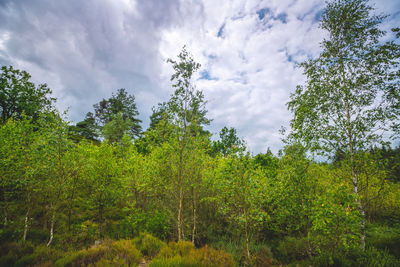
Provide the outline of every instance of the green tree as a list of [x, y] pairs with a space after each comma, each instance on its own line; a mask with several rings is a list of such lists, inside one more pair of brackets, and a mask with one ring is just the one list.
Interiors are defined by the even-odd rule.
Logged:
[[235, 154], [240, 152], [244, 152], [245, 148], [244, 143], [244, 141], [237, 136], [237, 134], [236, 129], [232, 128], [229, 128], [229, 129], [225, 126], [226, 127], [222, 128], [219, 134], [220, 138], [220, 140], [214, 141], [212, 144], [212, 148], [215, 153], [220, 153], [224, 156], [230, 155], [231, 154]]
[[210, 120], [206, 118], [207, 111], [205, 107], [206, 103], [203, 92], [195, 88], [192, 81], [194, 73], [200, 68], [200, 64], [196, 63], [184, 45], [184, 47], [178, 56], [179, 62], [168, 58], [167, 62], [171, 63], [175, 73], [171, 76], [171, 81], [174, 82], [172, 86], [175, 90], [168, 103], [168, 107], [173, 121], [183, 133], [183, 135], [187, 134], [190, 131], [194, 133], [202, 131], [204, 126], [209, 124]]
[[140, 124], [141, 120], [136, 117], [140, 114], [139, 113], [136, 106], [135, 99], [134, 95], [129, 95], [126, 90], [122, 88], [118, 90], [116, 94], [113, 93], [109, 99], [104, 99], [98, 103], [93, 106], [95, 111], [95, 117], [100, 127], [101, 128], [111, 121], [112, 121], [120, 112], [124, 121], [130, 121], [131, 124], [129, 128], [130, 136], [135, 137], [139, 137], [142, 130]]
[[[0, 128], [1, 144], [1, 183], [3, 190], [3, 196], [5, 200], [5, 204], [3, 208], [5, 217], [4, 222], [5, 226], [13, 224], [17, 233], [20, 228], [20, 224], [23, 224], [23, 233], [22, 240], [26, 241], [31, 222], [32, 216], [38, 203], [38, 199], [41, 191], [40, 180], [41, 176], [40, 174], [41, 166], [37, 163], [41, 161], [41, 157], [39, 141], [41, 132], [37, 130], [37, 124], [34, 124], [31, 119], [22, 118], [21, 120], [15, 120], [11, 118]], [[11, 203], [18, 208], [12, 211], [9, 208]]]
[[105, 124], [102, 130], [103, 136], [112, 143], [119, 142], [120, 142], [125, 134], [131, 138], [133, 138], [132, 133], [130, 130], [132, 126], [133, 123], [131, 122], [129, 118], [128, 118], [124, 120], [123, 115], [122, 113], [117, 113], [119, 114], [114, 115], [112, 120], [111, 120]]
[[77, 142], [78, 142], [83, 138], [96, 142], [98, 142], [99, 135], [98, 130], [98, 129], [94, 115], [90, 112], [88, 112], [84, 120], [79, 122], [75, 125], [70, 126], [69, 128], [69, 132], [71, 139]]
[[0, 123], [4, 124], [11, 116], [17, 119], [21, 119], [23, 114], [35, 120], [38, 119], [41, 112], [52, 109], [56, 98], [50, 98], [51, 91], [46, 84], [41, 84], [37, 86], [30, 80], [31, 76], [25, 71], [15, 69], [11, 66], [2, 66], [0, 76]]
[[248, 154], [238, 156], [234, 155], [223, 158], [218, 158], [218, 164], [214, 171], [214, 175], [207, 179], [209, 187], [216, 192], [212, 197], [207, 198], [208, 201], [214, 202], [220, 214], [227, 218], [228, 222], [239, 228], [240, 235], [245, 235], [238, 238], [244, 238], [245, 242], [247, 261], [248, 265], [251, 261], [251, 257], [250, 244], [254, 235], [266, 219], [268, 215], [262, 207], [268, 193], [268, 187], [267, 178], [259, 167], [258, 169]]
[[168, 110], [167, 112], [168, 106], [166, 102], [162, 102], [164, 103], [159, 103], [157, 107], [153, 107], [152, 110], [152, 114], [150, 117], [150, 124], [149, 128], [151, 129], [155, 129], [158, 123], [164, 120], [168, 120]]
[[[177, 145], [174, 145], [174, 152], [177, 156], [176, 161], [176, 173], [172, 174], [174, 188], [178, 194], [177, 217], [178, 240], [184, 240], [184, 199], [185, 189], [192, 184], [197, 176], [192, 174], [189, 166], [194, 159], [190, 152], [197, 148], [198, 142], [205, 144], [199, 140], [200, 134], [204, 133], [203, 126], [209, 124], [210, 120], [206, 118], [207, 111], [205, 107], [206, 102], [202, 91], [195, 88], [192, 81], [194, 73], [200, 68], [200, 64], [196, 63], [184, 46], [178, 57], [179, 61], [168, 59], [167, 62], [171, 63], [175, 73], [171, 76], [172, 85], [175, 90], [167, 104], [168, 106], [168, 111], [173, 129], [173, 133], [170, 139]], [[193, 215], [193, 229], [192, 242], [194, 242], [195, 222], [196, 215], [194, 210]], [[192, 186], [192, 197], [194, 198], [195, 191]]]
[[41, 186], [45, 191], [44, 196], [50, 219], [49, 240], [46, 246], [50, 246], [53, 240], [56, 219], [61, 207], [65, 203], [65, 199], [67, 195], [66, 189], [70, 175], [68, 158], [65, 156], [72, 145], [72, 141], [68, 139], [68, 127], [66, 122], [57, 114], [53, 114], [46, 123], [46, 128], [43, 127], [44, 132], [41, 136], [41, 144], [39, 156], [42, 161], [38, 162], [38, 166], [42, 167], [41, 170], [44, 184]]
[[103, 238], [107, 226], [107, 222], [110, 221], [110, 212], [114, 206], [121, 197], [123, 187], [121, 179], [122, 178], [121, 171], [123, 171], [119, 167], [115, 153], [115, 147], [105, 142], [98, 146], [85, 143], [79, 145], [78, 149], [80, 150], [81, 155], [85, 160], [85, 164], [82, 169], [83, 184], [86, 195], [82, 204], [86, 206], [88, 210], [85, 215], [89, 217], [89, 222], [94, 223], [97, 228], [96, 238]]
[[[298, 86], [287, 105], [294, 114], [291, 124], [293, 137], [305, 142], [312, 150], [321, 152], [330, 156], [336, 151], [342, 151], [350, 157], [351, 171], [351, 181], [361, 215], [365, 216], [364, 208], [359, 196], [359, 181], [355, 157], [357, 152], [377, 142], [382, 142], [381, 134], [388, 130], [388, 125], [393, 125], [396, 119], [392, 107], [385, 96], [389, 96], [392, 89], [398, 87], [399, 79], [395, 74], [399, 64], [399, 56], [400, 46], [392, 42], [381, 43], [380, 38], [386, 33], [378, 28], [384, 17], [370, 15], [373, 8], [368, 5], [367, 0], [328, 1], [320, 23], [321, 28], [327, 31], [328, 36], [322, 43], [322, 53], [315, 59], [311, 59], [301, 64], [307, 78], [305, 86]], [[361, 244], [365, 247], [365, 234], [363, 234]]]

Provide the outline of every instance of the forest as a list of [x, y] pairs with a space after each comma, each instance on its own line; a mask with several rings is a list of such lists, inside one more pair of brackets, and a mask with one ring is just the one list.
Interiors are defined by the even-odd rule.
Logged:
[[118, 89], [108, 98], [95, 103], [82, 121], [75, 123], [68, 122], [68, 115], [57, 110], [51, 89], [45, 84], [34, 85], [28, 72], [9, 66], [2, 66], [0, 77], [0, 266], [400, 266], [400, 60], [399, 27], [386, 32], [380, 27], [386, 16], [373, 14], [374, 10], [366, 0], [327, 1], [319, 26], [328, 33], [321, 44], [321, 54], [299, 64], [306, 78], [305, 83], [295, 88], [286, 105], [292, 114], [290, 128], [282, 131], [283, 148], [275, 155], [268, 149], [266, 153], [252, 154], [234, 128], [227, 126], [215, 137], [207, 130], [213, 119], [208, 117], [207, 101], [202, 91], [196, 87], [194, 75], [201, 68], [185, 46], [175, 59], [167, 59], [172, 69], [170, 98], [154, 107], [148, 129], [143, 130], [134, 95], [124, 88]]

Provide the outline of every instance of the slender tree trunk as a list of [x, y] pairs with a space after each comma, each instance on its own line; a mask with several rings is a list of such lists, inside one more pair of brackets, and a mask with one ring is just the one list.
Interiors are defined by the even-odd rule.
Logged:
[[362, 234], [361, 235], [361, 246], [364, 251], [365, 249], [365, 235], [366, 237], [365, 228], [366, 218], [364, 208], [359, 198], [358, 185], [358, 178], [357, 174], [354, 169], [354, 166], [352, 166], [353, 186], [353, 190], [356, 196], [355, 203], [358, 205], [360, 214], [362, 216], [361, 227]]
[[101, 203], [99, 206], [99, 236], [101, 240], [103, 237], [103, 206]]
[[180, 241], [184, 238], [183, 227], [183, 190], [182, 186], [180, 186], [179, 191], [179, 196], [178, 213], [178, 241]]
[[250, 265], [250, 258], [249, 241], [248, 224], [248, 216], [246, 210], [245, 212], [245, 231], [246, 243], [246, 247], [247, 255], [249, 263]]
[[362, 204], [360, 200], [358, 185], [358, 178], [357, 173], [355, 169], [354, 150], [354, 141], [352, 137], [351, 120], [350, 113], [350, 109], [348, 103], [346, 103], [346, 111], [347, 125], [348, 131], [347, 135], [349, 144], [350, 152], [350, 160], [352, 176], [353, 187], [353, 191], [356, 196], [355, 202], [358, 206], [359, 207], [360, 215], [362, 216], [361, 229], [362, 233], [361, 234], [361, 246], [364, 251], [365, 249], [365, 212]]
[[181, 189], [179, 195], [178, 214], [177, 220], [178, 236], [178, 241], [181, 241], [181, 210], [182, 206], [181, 195]]
[[193, 197], [192, 206], [193, 225], [192, 232], [192, 243], [195, 244], [195, 240], [196, 226], [196, 200], [195, 191], [193, 187], [192, 188], [192, 193]]
[[68, 231], [71, 235], [71, 231], [72, 215], [73, 204], [75, 193], [75, 189], [77, 180], [76, 176], [73, 181], [73, 185], [71, 194], [69, 199], [68, 208]]
[[30, 208], [29, 207], [26, 213], [24, 227], [23, 241], [26, 241], [27, 231], [28, 233], [28, 228], [29, 224], [28, 226], [30, 212]]
[[4, 225], [5, 227], [8, 223], [8, 202], [7, 198], [6, 191], [5, 187], [3, 187], [3, 191], [4, 203], [3, 209], [4, 213]]
[[54, 228], [55, 220], [55, 214], [56, 212], [54, 208], [51, 220], [50, 232], [50, 236], [49, 240], [47, 244], [48, 248], [51, 244], [53, 239]]

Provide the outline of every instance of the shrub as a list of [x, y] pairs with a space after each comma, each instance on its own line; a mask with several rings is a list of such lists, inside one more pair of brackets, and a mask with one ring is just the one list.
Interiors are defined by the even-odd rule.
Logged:
[[197, 250], [192, 250], [191, 254], [190, 256], [197, 260], [197, 261], [201, 263], [201, 266], [211, 266], [209, 267], [216, 266], [214, 267], [223, 266], [235, 266], [235, 263], [232, 255], [222, 250], [216, 250], [212, 248], [209, 248], [207, 245]]
[[55, 261], [61, 255], [59, 251], [53, 248], [45, 246], [46, 245], [40, 245], [36, 247], [35, 246], [34, 252], [31, 254], [26, 255], [20, 258], [15, 264], [15, 266], [21, 266], [38, 265], [42, 266], [47, 265], [51, 265], [51, 263]]
[[273, 264], [273, 255], [270, 249], [271, 248], [265, 247], [267, 246], [262, 246], [259, 250], [255, 257], [255, 265], [258, 266], [272, 266]]
[[141, 233], [140, 235], [133, 240], [133, 242], [138, 249], [145, 255], [150, 257], [154, 257], [155, 255], [159, 253], [162, 248], [167, 247], [167, 244], [155, 237], [147, 233]]
[[0, 266], [14, 266], [17, 261], [21, 258], [26, 255], [32, 254], [34, 250], [34, 248], [32, 244], [28, 241], [26, 242], [15, 242], [5, 243], [0, 245]]
[[371, 225], [367, 232], [367, 244], [376, 247], [377, 249], [386, 250], [390, 253], [399, 258], [400, 258], [400, 226], [394, 227], [390, 227], [383, 225]]
[[379, 250], [373, 247], [369, 247], [371, 248], [366, 249], [364, 253], [362, 258], [360, 258], [359, 262], [360, 266], [372, 267], [373, 266], [384, 266], [391, 267], [400, 266], [400, 260], [389, 254], [387, 250]]
[[189, 254], [195, 247], [194, 247], [193, 243], [192, 243], [188, 241], [180, 241], [178, 242], [171, 242], [167, 245], [172, 249], [173, 253], [173, 255], [185, 256]]
[[184, 258], [178, 255], [175, 256], [170, 258], [158, 258], [152, 261], [150, 265], [150, 267], [198, 267], [202, 266], [200, 263], [196, 262], [192, 259]]
[[142, 256], [140, 252], [136, 248], [130, 240], [121, 240], [116, 242], [107, 241], [97, 246], [82, 250], [69, 253], [54, 264], [57, 266], [86, 266], [90, 265], [101, 266], [99, 265], [108, 266], [112, 266], [135, 265], [139, 264]]
[[236, 266], [232, 255], [222, 250], [216, 250], [207, 246], [206, 246], [197, 250], [191, 242], [183, 241], [178, 242], [170, 242], [167, 247], [163, 247], [160, 252], [152, 262], [150, 266], [193, 266], [216, 267], [223, 266], [221, 267]]
[[279, 243], [274, 254], [276, 255], [279, 260], [286, 263], [304, 259], [308, 257], [307, 250], [307, 239], [305, 238], [300, 238], [290, 237], [290, 236], [285, 238], [281, 241]]

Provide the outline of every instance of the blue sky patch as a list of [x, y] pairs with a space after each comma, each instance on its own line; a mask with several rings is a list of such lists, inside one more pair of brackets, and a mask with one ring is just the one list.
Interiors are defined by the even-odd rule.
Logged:
[[217, 37], [224, 38], [224, 33], [225, 23], [223, 23], [219, 29], [217, 35]]
[[200, 72], [200, 76], [199, 80], [217, 80], [219, 79], [215, 77], [211, 77], [209, 72], [206, 70], [204, 70]]
[[287, 19], [288, 15], [285, 13], [280, 13], [275, 19], [279, 20], [283, 23], [285, 24], [287, 23]]
[[265, 8], [261, 9], [256, 12], [260, 20], [263, 20], [264, 18], [267, 14], [271, 14], [273, 12], [268, 8]]

